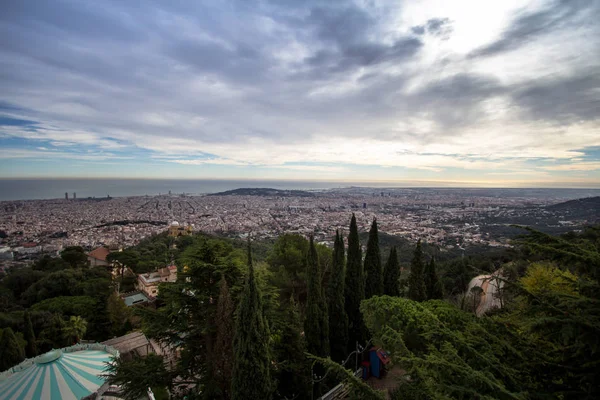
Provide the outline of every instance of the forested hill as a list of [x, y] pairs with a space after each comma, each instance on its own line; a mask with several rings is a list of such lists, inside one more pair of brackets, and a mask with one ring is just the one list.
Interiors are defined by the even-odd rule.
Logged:
[[595, 197], [591, 197], [572, 200], [548, 206], [546, 209], [557, 212], [563, 212], [570, 217], [590, 219], [590, 222], [594, 222], [600, 220], [600, 195]]
[[208, 196], [267, 196], [290, 197], [313, 197], [314, 194], [306, 191], [298, 190], [282, 190], [270, 188], [239, 188], [232, 190], [210, 194]]

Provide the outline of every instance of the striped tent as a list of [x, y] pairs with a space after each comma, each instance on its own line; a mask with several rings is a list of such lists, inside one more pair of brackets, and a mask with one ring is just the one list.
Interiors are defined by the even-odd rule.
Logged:
[[78, 345], [59, 350], [53, 350], [35, 358], [27, 360], [0, 375], [0, 400], [27, 400], [31, 399], [64, 400], [76, 400], [94, 393], [104, 384], [104, 379], [100, 376], [106, 371], [106, 363], [111, 361], [113, 356], [118, 356], [118, 352], [108, 346], [96, 344], [94, 345]]

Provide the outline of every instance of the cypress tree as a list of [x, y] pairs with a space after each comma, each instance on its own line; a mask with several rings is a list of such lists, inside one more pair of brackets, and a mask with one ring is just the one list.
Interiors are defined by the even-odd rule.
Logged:
[[25, 347], [26, 357], [31, 358], [37, 356], [37, 351], [36, 340], [29, 312], [27, 310], [24, 314], [24, 337], [27, 342], [26, 349]]
[[427, 297], [427, 293], [425, 285], [423, 270], [424, 269], [421, 242], [420, 238], [415, 249], [413, 259], [411, 263], [411, 269], [408, 281], [408, 296], [411, 300], [420, 301], [424, 301]]
[[234, 306], [225, 277], [221, 278], [219, 298], [217, 303], [216, 322], [216, 334], [214, 350], [214, 370], [216, 383], [219, 388], [222, 399], [229, 399], [231, 395], [231, 382], [233, 363], [233, 351], [232, 332], [234, 332], [234, 322], [233, 320]]
[[333, 255], [331, 274], [329, 278], [328, 287], [329, 338], [331, 350], [331, 357], [334, 361], [339, 362], [344, 361], [347, 355], [348, 335], [348, 317], [346, 313], [344, 302], [345, 256], [344, 244], [342, 236], [336, 230]]
[[278, 359], [279, 363], [277, 367], [278, 374], [277, 385], [278, 385], [276, 397], [283, 399], [303, 399], [310, 398], [311, 388], [311, 366], [309, 361], [306, 357], [306, 345], [303, 335], [303, 325], [298, 307], [293, 295], [290, 295], [290, 301], [286, 304], [282, 304], [279, 318], [281, 339], [276, 344], [275, 350], [278, 354]]
[[427, 294], [427, 299], [443, 299], [443, 290], [442, 285], [437, 275], [435, 264], [435, 259], [432, 257], [429, 263], [425, 267], [424, 278]]
[[0, 339], [0, 372], [4, 371], [14, 366], [23, 361], [25, 357], [24, 350], [20, 345], [12, 329], [9, 327], [3, 329], [1, 338]]
[[307, 345], [307, 351], [315, 356], [326, 357], [330, 354], [329, 341], [329, 324], [327, 306], [323, 293], [322, 284], [322, 272], [320, 271], [317, 252], [314, 243], [313, 237], [311, 235], [309, 249], [307, 270], [308, 286], [306, 309], [306, 316], [304, 328]]
[[353, 214], [351, 219], [350, 230], [348, 238], [348, 247], [345, 284], [345, 307], [349, 322], [348, 345], [348, 350], [353, 351], [357, 342], [364, 345], [366, 336], [366, 330], [360, 310], [360, 303], [364, 299], [365, 289], [365, 284], [362, 260], [362, 254], [359, 241], [358, 230], [355, 215]]
[[271, 359], [269, 349], [269, 327], [264, 316], [261, 295], [255, 278], [255, 274], [251, 256], [250, 243], [248, 243], [248, 274], [237, 312], [237, 321], [234, 339], [234, 359], [232, 375], [231, 398], [235, 400], [258, 399], [271, 399], [272, 387], [270, 369]]
[[365, 299], [368, 299], [374, 296], [379, 296], [383, 294], [383, 275], [378, 236], [378, 228], [376, 219], [373, 220], [369, 234], [369, 236], [364, 264], [364, 271], [366, 276], [365, 289]]
[[384, 271], [384, 294], [391, 296], [400, 296], [399, 281], [401, 272], [397, 256], [396, 248], [392, 246]]

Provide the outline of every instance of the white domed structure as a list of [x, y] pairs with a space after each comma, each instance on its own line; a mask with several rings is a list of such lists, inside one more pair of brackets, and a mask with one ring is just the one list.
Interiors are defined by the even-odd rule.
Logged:
[[171, 224], [171, 226], [176, 227], [178, 227], [180, 225], [179, 222], [175, 221], [174, 220]]

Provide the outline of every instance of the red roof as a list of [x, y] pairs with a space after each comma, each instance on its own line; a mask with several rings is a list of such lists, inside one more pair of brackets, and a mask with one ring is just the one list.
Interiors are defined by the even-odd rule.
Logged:
[[110, 252], [108, 248], [104, 247], [99, 247], [88, 253], [88, 256], [98, 260], [105, 261], [106, 261], [106, 257]]

